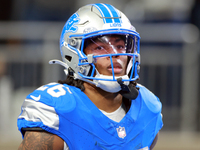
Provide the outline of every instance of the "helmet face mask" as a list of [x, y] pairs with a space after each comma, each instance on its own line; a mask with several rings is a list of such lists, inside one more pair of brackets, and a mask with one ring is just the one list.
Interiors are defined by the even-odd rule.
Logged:
[[[98, 3], [100, 4], [92, 4], [84, 6], [71, 16], [64, 26], [61, 34], [60, 43], [60, 49], [65, 68], [68, 70], [72, 70], [74, 78], [75, 78], [94, 84], [98, 87], [99, 81], [109, 81], [106, 83], [117, 82], [118, 77], [122, 78], [122, 82], [127, 82], [129, 85], [129, 81], [133, 81], [139, 78], [138, 72], [139, 70], [140, 58], [139, 43], [140, 37], [128, 19], [123, 13], [112, 6], [113, 5]], [[126, 67], [126, 71], [120, 76], [116, 75], [116, 72], [113, 63], [116, 57], [127, 57]], [[96, 64], [100, 59], [104, 59], [107, 58], [110, 60], [111, 71], [110, 75], [106, 74], [100, 74], [100, 70], [97, 69]], [[67, 76], [69, 73], [67, 70]]]

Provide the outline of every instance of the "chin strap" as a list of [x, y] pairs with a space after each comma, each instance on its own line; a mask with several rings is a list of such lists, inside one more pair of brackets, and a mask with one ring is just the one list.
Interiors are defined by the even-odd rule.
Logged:
[[134, 86], [130, 85], [132, 84], [127, 85], [123, 84], [122, 78], [118, 78], [117, 81], [120, 85], [121, 86], [121, 90], [119, 92], [122, 96], [126, 98], [131, 100], [135, 100], [137, 97], [139, 93], [138, 89]]
[[[111, 82], [100, 80], [93, 82], [87, 79], [81, 78], [81, 80], [88, 82], [92, 84], [94, 84], [98, 87], [99, 87], [104, 90], [108, 92], [115, 93], [113, 92], [118, 92], [124, 97], [132, 100], [136, 99], [139, 93], [135, 86], [133, 86], [128, 82], [126, 82], [122, 81], [122, 78], [128, 78], [128, 75], [127, 77], [125, 76], [126, 77], [121, 77], [117, 79], [117, 82]], [[78, 77], [69, 66], [65, 63], [59, 60], [51, 60], [50, 59], [49, 64], [58, 64], [64, 67], [65, 67], [64, 71], [67, 76], [69, 75], [74, 76], [75, 76], [75, 78], [79, 79], [79, 75]], [[110, 76], [104, 76], [99, 74], [99, 77], [104, 78], [110, 79]]]

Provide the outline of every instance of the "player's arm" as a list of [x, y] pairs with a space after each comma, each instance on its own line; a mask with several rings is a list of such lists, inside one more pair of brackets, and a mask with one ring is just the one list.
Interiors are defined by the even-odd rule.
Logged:
[[154, 150], [153, 149], [157, 142], [158, 138], [159, 132], [158, 132], [155, 138], [154, 139], [154, 140], [151, 145], [150, 148], [150, 150]]
[[24, 138], [18, 149], [19, 150], [63, 150], [64, 148], [64, 143], [63, 139], [62, 139], [56, 135], [43, 131], [26, 131], [24, 137]]

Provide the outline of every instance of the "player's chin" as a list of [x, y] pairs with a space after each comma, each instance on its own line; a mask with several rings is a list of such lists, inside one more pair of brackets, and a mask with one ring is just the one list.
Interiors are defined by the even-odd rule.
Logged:
[[115, 77], [117, 77], [125, 75], [126, 74], [115, 74]]

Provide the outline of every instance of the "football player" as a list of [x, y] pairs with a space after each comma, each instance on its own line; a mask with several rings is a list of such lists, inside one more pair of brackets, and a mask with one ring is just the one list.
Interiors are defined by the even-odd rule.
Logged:
[[145, 87], [136, 83], [139, 78], [140, 62], [140, 38], [139, 34], [131, 24], [127, 17], [120, 11], [111, 5], [102, 3], [97, 3], [84, 6], [71, 16], [64, 26], [61, 34], [60, 45], [61, 56], [63, 61], [55, 60], [51, 60], [49, 64], [59, 64], [64, 66], [64, 71], [67, 77], [66, 80], [48, 84], [40, 87], [27, 96], [22, 106], [21, 113], [18, 118], [18, 128], [22, 134], [23, 140], [18, 149], [41, 149], [64, 150], [93, 150], [146, 150], [153, 149], [156, 142], [158, 133], [163, 125], [161, 111], [162, 105], [158, 98]]

